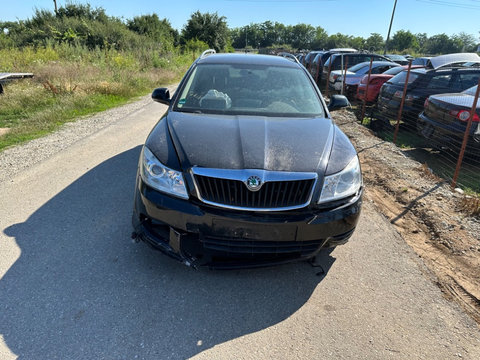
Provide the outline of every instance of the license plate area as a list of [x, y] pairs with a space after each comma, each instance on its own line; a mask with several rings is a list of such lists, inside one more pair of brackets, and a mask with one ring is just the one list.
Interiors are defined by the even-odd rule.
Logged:
[[274, 225], [248, 222], [232, 222], [214, 219], [212, 225], [213, 234], [211, 235], [229, 238], [251, 240], [276, 241], [296, 241], [297, 226], [289, 224]]

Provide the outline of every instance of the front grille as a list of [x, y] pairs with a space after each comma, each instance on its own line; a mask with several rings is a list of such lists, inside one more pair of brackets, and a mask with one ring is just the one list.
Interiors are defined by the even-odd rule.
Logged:
[[315, 179], [294, 180], [284, 181], [275, 181], [265, 182], [259, 191], [254, 192], [250, 191], [242, 181], [204, 176], [195, 174], [195, 179], [201, 199], [207, 202], [223, 205], [228, 207], [239, 208], [271, 209], [286, 208], [296, 208], [306, 206], [309, 201]]
[[297, 254], [301, 256], [306, 256], [315, 252], [323, 244], [324, 240], [302, 241], [262, 241], [242, 239], [230, 238], [204, 237], [200, 239], [206, 249], [232, 254], [268, 255], [276, 255]]

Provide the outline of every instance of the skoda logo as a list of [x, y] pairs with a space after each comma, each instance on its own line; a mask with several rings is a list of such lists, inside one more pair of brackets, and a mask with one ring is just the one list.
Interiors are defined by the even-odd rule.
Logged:
[[260, 190], [262, 184], [261, 180], [258, 176], [252, 175], [254, 176], [250, 176], [246, 181], [246, 184], [247, 188], [251, 191], [256, 191]]

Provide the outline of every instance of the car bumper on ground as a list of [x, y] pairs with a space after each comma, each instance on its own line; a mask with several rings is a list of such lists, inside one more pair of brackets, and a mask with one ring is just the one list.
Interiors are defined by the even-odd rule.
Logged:
[[238, 268], [268, 266], [314, 257], [321, 249], [346, 243], [354, 231], [359, 218], [362, 199], [362, 192], [345, 203], [329, 209], [303, 209], [285, 212], [258, 212], [238, 211], [209, 206], [194, 200], [187, 201], [168, 196], [150, 188], [138, 177], [135, 198], [135, 207], [133, 217], [134, 237], [147, 243], [156, 249], [190, 266], [208, 266], [212, 268]]

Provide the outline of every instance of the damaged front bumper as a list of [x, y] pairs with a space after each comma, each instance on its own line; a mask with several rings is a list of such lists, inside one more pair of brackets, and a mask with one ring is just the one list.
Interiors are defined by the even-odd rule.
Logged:
[[207, 266], [211, 268], [247, 268], [276, 265], [293, 261], [312, 258], [323, 248], [330, 247], [346, 243], [355, 229], [360, 213], [362, 193], [334, 207], [321, 209], [314, 207], [291, 211], [261, 213], [255, 212], [230, 210], [207, 205], [195, 199], [183, 200], [166, 195], [147, 186], [138, 177], [136, 189], [133, 218], [134, 233], [132, 237], [145, 242], [154, 248], [189, 266]]

